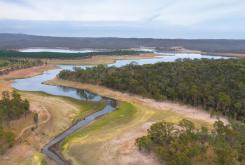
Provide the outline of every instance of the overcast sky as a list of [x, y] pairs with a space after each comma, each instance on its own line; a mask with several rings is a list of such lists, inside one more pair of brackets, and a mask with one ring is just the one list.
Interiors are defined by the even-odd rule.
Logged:
[[73, 36], [110, 37], [114, 36], [119, 37], [141, 37], [164, 38], [230, 38], [245, 39], [245, 0], [0, 0], [0, 32], [4, 33], [8, 32], [13, 33], [22, 33], [43, 35], [64, 36]]

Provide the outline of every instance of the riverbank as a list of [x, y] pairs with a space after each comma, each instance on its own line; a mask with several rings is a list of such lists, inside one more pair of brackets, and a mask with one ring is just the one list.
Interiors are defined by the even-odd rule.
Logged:
[[[84, 117], [93, 112], [97, 109], [93, 106], [86, 106], [79, 101], [80, 106], [74, 108], [74, 99], [67, 100], [65, 101], [61, 98], [53, 96], [49, 96], [49, 101], [45, 98], [47, 97], [45, 94], [25, 92], [20, 92], [22, 96], [30, 101], [31, 111], [39, 113], [39, 128], [32, 132], [31, 130], [33, 126], [33, 113], [31, 113], [25, 118], [21, 118], [20, 120], [11, 122], [11, 130], [14, 130], [18, 144], [16, 143], [13, 148], [9, 149], [5, 154], [0, 156], [0, 163], [7, 164], [19, 164], [21, 161], [21, 164], [28, 164], [31, 162], [35, 162], [35, 165], [39, 160], [39, 163], [45, 158], [39, 153], [43, 145], [47, 143], [51, 138], [62, 132], [77, 120]], [[0, 92], [7, 90], [9, 91], [13, 90], [11, 85], [13, 80], [20, 78], [26, 78], [35, 76], [41, 74], [45, 71], [55, 69], [57, 65], [51, 64], [46, 65], [13, 71], [3, 76], [0, 76]], [[108, 56], [106, 61], [109, 63], [111, 60], [115, 59]], [[48, 159], [46, 160], [50, 164], [54, 163]], [[137, 59], [139, 58], [128, 56], [127, 58], [133, 58]], [[96, 56], [93, 60], [99, 60]], [[45, 133], [46, 138], [39, 138], [44, 136]], [[62, 111], [66, 111], [66, 113], [62, 113]], [[50, 125], [48, 129], [46, 125]], [[67, 119], [68, 116], [68, 121], [63, 119]], [[47, 136], [46, 134], [50, 132]], [[54, 104], [52, 107], [52, 103]], [[51, 125], [51, 123], [55, 123]], [[24, 152], [25, 154], [21, 154]]]
[[150, 54], [134, 55], [125, 55], [121, 56], [117, 55], [113, 56], [94, 56], [87, 58], [83, 58], [70, 60], [54, 59], [47, 60], [48, 63], [52, 65], [66, 64], [66, 65], [70, 64], [71, 65], [91, 65], [106, 64], [110, 64], [115, 62], [118, 60], [133, 60], [146, 59], [153, 58], [157, 55], [151, 53]]
[[[29, 164], [38, 156], [42, 155], [40, 152], [43, 146], [49, 142], [53, 137], [62, 132], [72, 125], [77, 119], [83, 118], [89, 114], [97, 111], [104, 106], [104, 103], [97, 103], [78, 101], [70, 98], [64, 97], [53, 96], [41, 93], [35, 92], [20, 92], [22, 97], [26, 98], [30, 101], [31, 105], [31, 111], [39, 113], [39, 127], [33, 131], [29, 127], [33, 125], [32, 117], [30, 120], [29, 125], [24, 122], [13, 121], [12, 127], [14, 127], [10, 129], [16, 130], [17, 126], [13, 126], [18, 122], [18, 132], [17, 136], [18, 140], [14, 146], [8, 150], [5, 154], [0, 156], [0, 164], [9, 164], [13, 165], [24, 164]], [[41, 156], [40, 162], [45, 160], [47, 164], [55, 164], [53, 161]], [[25, 118], [20, 120], [26, 120]]]
[[[64, 98], [60, 97], [50, 96], [40, 93], [32, 92], [20, 92], [21, 96], [29, 100], [30, 102], [30, 108], [31, 112], [25, 117], [20, 118], [19, 120], [11, 121], [7, 129], [11, 129], [15, 134], [16, 142], [13, 147], [8, 150], [7, 152], [0, 156], [0, 164], [9, 164], [13, 165], [26, 164], [38, 164], [46, 158], [40, 153], [41, 148], [55, 136], [70, 126], [77, 119], [84, 116], [97, 110], [94, 105], [83, 104], [83, 102], [78, 102], [73, 99]], [[11, 85], [13, 80], [19, 78], [23, 78], [32, 77], [41, 74], [45, 71], [56, 68], [56, 65], [43, 65], [45, 66], [34, 67], [10, 72], [10, 73], [0, 77], [0, 92], [5, 91], [9, 91], [13, 90]], [[39, 126], [37, 130], [31, 131], [33, 127], [33, 113], [36, 112], [39, 114]], [[48, 159], [44, 160], [50, 164], [56, 164]]]
[[[207, 112], [195, 108], [168, 102], [157, 102], [153, 100], [127, 94], [105, 88], [100, 86], [96, 86], [88, 84], [84, 84], [56, 79], [47, 82], [48, 84], [55, 85], [59, 85], [81, 89], [85, 89], [103, 96], [110, 97], [125, 103], [121, 110], [116, 111], [97, 120], [86, 128], [79, 131], [64, 141], [63, 146], [63, 154], [66, 159], [72, 160], [74, 164], [130, 164], [160, 164], [153, 155], [147, 155], [139, 152], [135, 144], [135, 139], [146, 134], [146, 132], [152, 123], [162, 120], [177, 123], [183, 118], [191, 120], [198, 126], [204, 126], [211, 127], [211, 125], [216, 119], [211, 117]], [[226, 122], [226, 119], [221, 119]]]
[[[198, 120], [202, 120], [211, 124], [215, 122], [217, 120], [216, 118], [212, 118], [208, 112], [198, 108], [185, 105], [166, 101], [162, 102], [158, 102], [152, 99], [145, 98], [138, 96], [120, 92], [118, 91], [112, 90], [108, 88], [100, 86], [88, 84], [84, 84], [76, 82], [68, 81], [56, 78], [47, 82], [46, 83], [50, 85], [60, 85], [68, 87], [72, 87], [75, 88], [88, 90], [95, 93], [98, 93], [103, 96], [113, 98], [117, 100], [140, 104], [149, 107], [156, 109], [162, 110], [166, 110], [167, 109], [179, 114], [185, 117], [192, 118]], [[227, 122], [228, 121], [224, 118], [221, 119], [225, 122]]]

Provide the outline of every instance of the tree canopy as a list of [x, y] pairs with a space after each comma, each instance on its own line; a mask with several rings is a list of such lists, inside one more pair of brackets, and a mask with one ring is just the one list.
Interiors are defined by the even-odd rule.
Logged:
[[84, 69], [77, 68], [73, 71], [63, 71], [59, 74], [59, 78], [68, 80], [77, 81], [83, 83], [89, 83], [102, 85], [114, 89], [125, 92], [127, 92], [158, 100], [165, 100], [165, 99], [183, 102], [195, 106], [200, 106], [207, 110], [209, 110], [213, 113], [219, 113], [245, 122], [245, 59], [230, 59], [226, 60], [222, 59], [218, 60], [203, 59], [199, 60], [191, 60], [185, 59], [183, 60], [178, 60], [175, 62], [168, 62], [153, 64], [142, 65], [142, 66], [132, 64], [119, 68], [100, 65], [96, 67]]
[[2, 129], [5, 127], [3, 126], [6, 122], [7, 123], [12, 120], [17, 119], [29, 112], [29, 104], [28, 100], [24, 100], [20, 98], [22, 97], [15, 91], [12, 92], [10, 96], [10, 93], [6, 91], [5, 90], [2, 94], [2, 98], [0, 101], [0, 153], [2, 153], [8, 148], [12, 146], [14, 142], [14, 134], [10, 131], [6, 131], [6, 129]]
[[78, 53], [69, 53], [51, 52], [24, 52], [14, 51], [0, 50], [0, 58], [39, 58], [62, 59], [80, 58], [84, 58], [96, 55], [96, 56], [107, 55], [138, 55], [146, 53], [150, 53], [146, 51], [127, 50], [118, 50], [102, 51], [96, 52]]
[[44, 62], [43, 62], [39, 59], [34, 60], [32, 59], [19, 59], [5, 58], [1, 58], [0, 61], [0, 75], [4, 74], [8, 74], [7, 73], [14, 70], [27, 68], [35, 66], [39, 66], [44, 64]]
[[245, 164], [245, 137], [245, 125], [241, 123], [234, 123], [230, 125], [224, 125], [224, 123], [220, 121], [215, 122], [213, 126], [214, 127], [212, 131], [208, 131], [206, 127], [196, 128], [193, 123], [189, 121], [184, 119], [177, 126], [171, 123], [165, 122], [159, 122], [152, 125], [148, 131], [147, 135], [137, 139], [136, 143], [139, 148], [139, 150], [147, 152], [152, 152], [156, 154], [160, 160], [164, 161], [168, 165], [190, 165], [194, 164], [213, 165], [233, 165], [235, 164], [240, 165]]

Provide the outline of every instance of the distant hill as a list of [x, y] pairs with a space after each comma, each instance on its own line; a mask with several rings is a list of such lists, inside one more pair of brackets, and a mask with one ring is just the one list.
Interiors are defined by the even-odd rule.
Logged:
[[72, 37], [59, 37], [37, 36], [21, 34], [0, 34], [0, 49], [20, 49], [34, 47], [45, 47], [50, 48], [61, 47], [73, 49], [91, 48], [98, 49], [123, 49], [145, 47], [153, 47], [163, 51], [168, 50], [172, 47], [181, 47], [192, 50], [197, 50], [205, 52], [211, 52], [216, 53], [214, 52], [227, 53], [245, 53], [245, 40], [235, 40], [213, 39], [202, 39], [198, 40], [190, 39], [162, 39], [140, 38], [94, 38]]

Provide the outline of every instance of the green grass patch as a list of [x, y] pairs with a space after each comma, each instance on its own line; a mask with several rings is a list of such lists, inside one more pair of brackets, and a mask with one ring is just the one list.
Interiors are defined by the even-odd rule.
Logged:
[[87, 127], [82, 129], [70, 136], [65, 139], [62, 144], [62, 149], [65, 151], [71, 141], [76, 138], [81, 138], [88, 134], [93, 133], [97, 131], [107, 131], [111, 129], [109, 128], [116, 127], [117, 127], [123, 124], [130, 122], [133, 118], [136, 112], [136, 108], [131, 104], [126, 102], [120, 102], [117, 110], [106, 115], [98, 119], [92, 124]]

